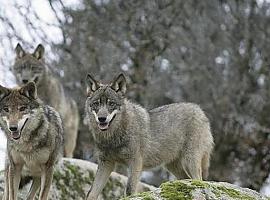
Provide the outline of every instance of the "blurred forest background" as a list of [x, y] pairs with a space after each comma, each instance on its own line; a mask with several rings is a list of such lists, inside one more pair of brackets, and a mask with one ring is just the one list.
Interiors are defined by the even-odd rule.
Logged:
[[[34, 7], [30, 1], [13, 1], [13, 17], [8, 17], [8, 11], [0, 8], [0, 46], [9, 47], [2, 52], [0, 59], [0, 65], [11, 67], [15, 54], [13, 50], [18, 41], [27, 49], [32, 50], [39, 43], [45, 44], [47, 62], [54, 74], [59, 77], [70, 95], [77, 101], [82, 116], [84, 112], [84, 104], [86, 96], [84, 79], [87, 73], [91, 73], [98, 79], [109, 81], [122, 70], [129, 78], [129, 88], [128, 97], [149, 109], [165, 104], [176, 102], [193, 102], [199, 104], [207, 114], [211, 122], [212, 130], [216, 144], [212, 159], [209, 180], [226, 181], [254, 189], [259, 190], [267, 179], [270, 171], [270, 64], [270, 2], [261, 0], [207, 0], [203, 1], [193, 0], [151, 0], [147, 1], [139, 0], [83, 0], [70, 4], [65, 1], [54, 0], [44, 1], [55, 19], [52, 23], [48, 23]], [[90, 134], [83, 122], [82, 117], [75, 157], [90, 160], [93, 156], [93, 147]], [[148, 177], [146, 181], [157, 184], [169, 178], [168, 173], [162, 169], [155, 169], [152, 178]], [[17, 15], [24, 19], [24, 33], [28, 37], [23, 37], [16, 19]], [[163, 175], [158, 179], [160, 173]]]

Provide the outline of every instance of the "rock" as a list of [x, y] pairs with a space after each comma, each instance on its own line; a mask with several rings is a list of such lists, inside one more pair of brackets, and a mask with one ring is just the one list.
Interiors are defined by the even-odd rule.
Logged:
[[192, 180], [180, 180], [176, 181], [163, 183], [157, 190], [146, 192], [136, 194], [129, 197], [123, 198], [121, 200], [268, 200], [270, 199], [262, 195], [257, 192], [250, 189], [244, 188], [239, 187], [232, 184], [227, 183], [223, 182], [212, 182]]
[[[243, 200], [270, 200], [270, 199], [252, 190], [246, 188], [242, 188], [228, 183], [220, 182], [212, 182], [192, 180], [181, 180], [177, 181], [163, 183], [158, 189], [140, 182], [139, 189], [142, 193], [139, 193], [130, 197], [122, 198], [124, 200], [230, 200], [234, 199]], [[77, 159], [63, 158], [59, 163], [55, 169], [53, 183], [50, 192], [49, 200], [84, 200], [87, 193], [93, 181], [97, 166], [96, 164], [86, 161]], [[120, 199], [123, 196], [126, 185], [127, 178], [119, 174], [113, 172], [110, 177], [110, 178], [99, 199], [110, 200]], [[29, 189], [30, 184], [29, 184], [19, 191], [19, 200], [25, 199], [26, 194]], [[2, 170], [0, 173], [0, 199], [2, 198], [4, 183], [4, 174]]]
[[[55, 169], [54, 174], [53, 184], [50, 191], [50, 195], [49, 199], [54, 200], [58, 199], [61, 200], [84, 200], [87, 193], [93, 181], [95, 173], [96, 173], [97, 165], [93, 163], [86, 161], [77, 159], [63, 158], [58, 164]], [[113, 172], [110, 177], [108, 182], [105, 187], [100, 198], [98, 199], [111, 200], [115, 199], [119, 199], [123, 196], [125, 189], [126, 185], [127, 177], [121, 175], [117, 173]], [[29, 190], [30, 184], [29, 184], [22, 188], [19, 192], [19, 200], [24, 199], [27, 192]], [[157, 189], [154, 187], [150, 186], [146, 184], [140, 183], [139, 186], [139, 191], [147, 191]], [[4, 183], [4, 174], [2, 171], [0, 174], [0, 199], [2, 198]]]

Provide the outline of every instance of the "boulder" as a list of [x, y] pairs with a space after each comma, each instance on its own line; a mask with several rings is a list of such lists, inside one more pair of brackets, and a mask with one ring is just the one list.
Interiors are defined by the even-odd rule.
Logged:
[[122, 198], [122, 200], [269, 200], [270, 198], [264, 196], [257, 192], [250, 189], [244, 188], [231, 184], [223, 182], [212, 182], [192, 180], [179, 180], [163, 183], [160, 187], [153, 191], [145, 192], [136, 194], [126, 198]]
[[[270, 200], [270, 199], [262, 195], [255, 191], [224, 182], [218, 182], [190, 180], [181, 180], [168, 182], [164, 183], [158, 188], [153, 187], [146, 184], [140, 183], [138, 190], [140, 193], [127, 197], [123, 198], [127, 180], [128, 178], [117, 173], [113, 172], [110, 177], [109, 180], [100, 196], [99, 200], [113, 200], [117, 199], [128, 200], [236, 200]], [[63, 158], [55, 168], [53, 183], [50, 192], [49, 200], [84, 200], [87, 193], [93, 181], [96, 172], [97, 166], [96, 164], [86, 161], [77, 159]], [[19, 200], [25, 199], [28, 189], [29, 191], [30, 184], [28, 184], [19, 191]], [[0, 199], [2, 198], [4, 183], [4, 174], [2, 170], [0, 173]]]
[[[97, 165], [93, 163], [87, 161], [76, 159], [67, 158], [63, 158], [58, 164], [55, 168], [54, 175], [53, 183], [50, 191], [50, 195], [49, 199], [54, 200], [58, 199], [61, 200], [84, 200], [89, 189], [94, 179], [95, 174], [97, 169]], [[123, 195], [126, 187], [127, 177], [124, 176], [117, 173], [113, 172], [110, 177], [99, 199], [110, 200], [116, 199], [120, 199]], [[30, 184], [28, 184], [19, 191], [19, 199], [25, 199], [28, 189], [29, 191]], [[146, 191], [153, 190], [156, 188], [140, 182], [139, 187], [139, 191]], [[4, 174], [2, 171], [0, 174], [0, 199], [2, 198], [4, 187]]]

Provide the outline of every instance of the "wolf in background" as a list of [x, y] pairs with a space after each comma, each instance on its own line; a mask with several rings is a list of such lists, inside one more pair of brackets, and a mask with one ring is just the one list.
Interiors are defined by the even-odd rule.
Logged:
[[20, 181], [22, 175], [28, 175], [33, 177], [33, 182], [27, 197], [28, 200], [34, 199], [38, 190], [40, 189], [39, 200], [47, 200], [50, 187], [52, 181], [54, 166], [55, 164], [62, 155], [63, 149], [63, 132], [61, 119], [58, 113], [51, 107], [44, 105], [37, 97], [36, 85], [32, 82], [30, 82], [20, 88], [10, 89], [0, 86], [0, 127], [4, 130], [7, 140], [7, 144], [5, 170], [5, 187], [3, 200], [16, 200]]
[[78, 131], [79, 115], [77, 106], [74, 100], [66, 95], [60, 81], [55, 78], [54, 77], [47, 66], [44, 61], [44, 54], [45, 48], [40, 44], [38, 45], [33, 53], [28, 53], [24, 50], [20, 44], [17, 44], [16, 49], [15, 47], [16, 57], [15, 62], [13, 67], [13, 71], [15, 75], [18, 84], [24, 84], [32, 81], [36, 83], [38, 91], [38, 95], [41, 100], [46, 104], [51, 106], [57, 110], [62, 118], [64, 131], [64, 136], [65, 140], [64, 145], [64, 157], [73, 157], [73, 153], [76, 146], [76, 143]]
[[87, 76], [87, 99], [85, 105], [85, 110], [88, 121], [90, 131], [93, 135], [98, 157], [98, 169], [92, 186], [87, 196], [87, 200], [95, 200], [103, 189], [111, 173], [114, 169], [116, 163], [122, 163], [128, 165], [129, 172], [126, 193], [128, 196], [136, 191], [136, 187], [142, 170], [152, 168], [162, 164], [179, 179], [185, 178], [189, 178], [201, 180], [206, 178], [208, 174], [209, 162], [214, 143], [208, 119], [198, 105], [190, 103], [176, 103], [159, 107], [148, 112], [140, 106], [131, 102], [125, 98], [126, 88], [127, 88], [125, 76], [121, 73], [111, 84], [102, 84], [97, 81], [90, 75]]

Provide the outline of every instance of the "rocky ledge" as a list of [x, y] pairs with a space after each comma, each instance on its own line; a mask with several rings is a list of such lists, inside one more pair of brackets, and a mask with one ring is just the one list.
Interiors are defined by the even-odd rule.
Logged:
[[[228, 183], [220, 182], [213, 182], [190, 180], [182, 180], [164, 183], [158, 188], [153, 187], [146, 184], [140, 183], [138, 189], [141, 193], [128, 197], [122, 198], [126, 185], [127, 179], [126, 177], [116, 173], [112, 173], [109, 180], [100, 196], [99, 200], [114, 200], [118, 199], [127, 200], [233, 200], [270, 200], [270, 199], [252, 190], [246, 188], [242, 188]], [[96, 172], [97, 166], [96, 164], [86, 161], [77, 159], [63, 158], [55, 168], [53, 183], [50, 192], [49, 200], [84, 200], [89, 189], [94, 179], [94, 176]], [[29, 189], [29, 183], [19, 191], [19, 199], [25, 199], [26, 194]], [[4, 183], [4, 173], [0, 171], [0, 200], [2, 198]]]

